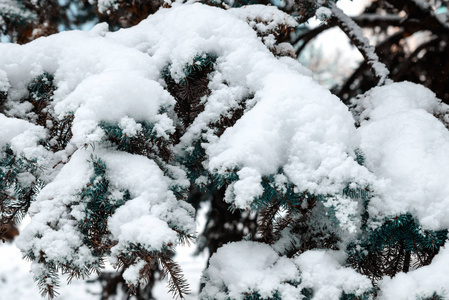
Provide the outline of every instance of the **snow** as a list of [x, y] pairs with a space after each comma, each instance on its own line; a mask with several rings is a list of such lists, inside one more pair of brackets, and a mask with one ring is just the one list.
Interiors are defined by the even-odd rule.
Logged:
[[[20, 252], [14, 244], [5, 243], [7, 244], [0, 244], [0, 289], [2, 293], [1, 299], [34, 300], [41, 298], [39, 290], [33, 280], [32, 276], [29, 271], [30, 267], [29, 262], [23, 260]], [[97, 300], [101, 291], [101, 286], [97, 283], [87, 283], [81, 280], [73, 279], [70, 285], [63, 284], [67, 277], [63, 276], [62, 283], [59, 292], [58, 300]]]
[[353, 269], [342, 266], [345, 260], [345, 256], [342, 252], [326, 250], [312, 250], [306, 252], [295, 258], [295, 262], [299, 267], [301, 271], [302, 286], [313, 288], [313, 300], [335, 300], [340, 299], [342, 292], [359, 296], [368, 290], [372, 287], [370, 279], [358, 273]]
[[23, 134], [28, 131], [35, 131], [33, 132], [39, 131], [39, 127], [24, 120], [13, 118], [7, 118], [4, 114], [0, 114], [0, 137], [1, 135], [0, 144], [1, 149], [11, 142], [12, 139]]
[[[14, 243], [0, 243], [0, 288], [5, 299], [35, 300], [41, 298], [39, 290], [33, 280], [33, 276], [30, 272], [30, 262], [22, 259], [22, 255], [20, 251]], [[199, 255], [195, 255], [195, 248], [193, 245], [189, 246], [177, 246], [176, 260], [181, 266], [186, 278], [189, 283], [192, 294], [186, 295], [186, 300], [192, 300], [197, 299], [201, 274], [206, 265], [207, 258], [207, 253], [203, 253]], [[58, 289], [59, 295], [57, 299], [68, 300], [97, 300], [101, 292], [101, 287], [98, 282], [93, 281], [87, 282], [83, 280], [72, 279], [71, 284], [65, 284], [66, 276], [62, 276], [60, 288]], [[167, 279], [156, 282], [153, 291], [154, 298], [158, 300], [173, 300], [171, 294], [168, 294], [166, 289]], [[204, 206], [197, 212], [197, 230], [201, 231], [205, 224], [205, 218], [208, 208]], [[30, 221], [28, 216], [22, 222], [20, 230], [27, 226]], [[109, 266], [107, 270], [111, 271], [113, 267]]]
[[316, 16], [319, 20], [324, 22], [330, 19], [332, 15], [332, 11], [329, 8], [325, 7], [321, 7], [319, 8], [318, 8], [315, 14]]
[[[100, 13], [104, 13], [110, 10], [116, 9], [118, 7], [117, 0], [98, 0], [97, 3], [98, 9]], [[89, 1], [92, 5], [94, 2], [94, 0], [89, 0]]]
[[299, 281], [299, 272], [294, 263], [290, 260], [284, 257], [280, 257], [269, 245], [252, 242], [239, 242], [237, 243], [230, 243], [218, 249], [217, 253], [212, 256], [209, 262], [209, 267], [203, 274], [202, 281], [205, 285], [199, 296], [199, 299], [212, 299], [216, 300], [235, 299], [243, 299], [243, 295], [246, 293], [258, 292], [262, 298], [267, 298], [272, 297], [275, 291], [280, 291], [282, 299], [294, 299], [290, 293], [295, 292], [298, 294], [301, 291], [296, 289], [286, 281]]
[[138, 261], [125, 270], [123, 274], [123, 277], [128, 284], [134, 284], [138, 283], [140, 278], [139, 274], [141, 270], [145, 267], [145, 261], [141, 260], [138, 260]]
[[[80, 200], [79, 196], [73, 194], [74, 191], [80, 191], [85, 186], [92, 175], [92, 171], [87, 162], [90, 154], [86, 151], [79, 151], [73, 155], [69, 163], [64, 166], [53, 182], [47, 185], [41, 192], [34, 203], [30, 207], [29, 212], [33, 218], [31, 223], [22, 231], [16, 242], [17, 246], [24, 251], [32, 251], [36, 257], [40, 257], [40, 250], [45, 253], [48, 260], [60, 261], [65, 259], [75, 261], [80, 268], [86, 263], [95, 261], [87, 246], [83, 244], [83, 240], [81, 234], [76, 230], [77, 223], [76, 219], [70, 218], [71, 212], [66, 210], [68, 205], [75, 205], [74, 216], [79, 218], [79, 214], [84, 210], [84, 205], [76, 205]], [[41, 238], [34, 238], [39, 235]]]
[[337, 6], [342, 10], [349, 16], [353, 16], [358, 15], [364, 11], [367, 6], [371, 3], [371, 0], [340, 0], [337, 2]]
[[9, 89], [10, 85], [9, 86], [7, 75], [5, 71], [0, 70], [0, 92], [5, 92]]
[[278, 73], [272, 66], [262, 86], [255, 94], [257, 105], [246, 113], [233, 127], [226, 130], [219, 140], [212, 142], [206, 149], [210, 159], [208, 166], [210, 171], [224, 174], [227, 170], [244, 166], [257, 170], [262, 176], [276, 173], [281, 167], [293, 183], [302, 191], [306, 190], [320, 194], [334, 193], [342, 189], [348, 181], [356, 180], [363, 184], [364, 180], [368, 180], [369, 174], [364, 168], [358, 165], [348, 153], [352, 153], [358, 142], [356, 130], [345, 106], [334, 96], [311, 79], [285, 69]]
[[366, 158], [366, 165], [379, 179], [378, 191], [380, 196], [370, 201], [370, 214], [379, 217], [411, 212], [425, 228], [436, 229], [448, 228], [449, 221], [446, 217], [449, 212], [449, 187], [447, 183], [449, 176], [449, 155], [446, 150], [449, 146], [449, 132], [443, 123], [432, 115], [447, 114], [449, 108], [440, 102], [431, 91], [419, 85], [407, 82], [403, 82], [375, 88], [369, 92], [360, 102], [358, 108], [361, 125], [359, 131], [362, 137], [361, 148]]
[[263, 35], [272, 33], [276, 31], [279, 27], [283, 26], [294, 27], [298, 25], [295, 19], [290, 15], [281, 11], [275, 6], [257, 5], [248, 5], [240, 8], [232, 8], [227, 10], [232, 14], [245, 21], [253, 28], [259, 33]]
[[137, 123], [136, 122], [135, 120], [126, 116], [122, 118], [119, 123], [119, 127], [123, 130], [123, 133], [129, 136], [134, 136], [136, 135], [138, 131], [142, 130], [142, 125]]
[[242, 207], [249, 207], [253, 200], [263, 194], [263, 188], [261, 184], [261, 176], [256, 170], [246, 167], [237, 172], [240, 179], [239, 181], [235, 183], [233, 187], [233, 191], [236, 196], [234, 201], [237, 206]]
[[[168, 191], [169, 185], [168, 179], [163, 177], [163, 173], [153, 161], [141, 156], [110, 151], [104, 152], [97, 150], [95, 154], [100, 155], [106, 164], [111, 187], [113, 190], [128, 189], [133, 197], [117, 210], [108, 223], [108, 227], [114, 240], [119, 241], [111, 250], [110, 261], [115, 262], [117, 257], [130, 243], [137, 243], [151, 251], [160, 249], [166, 245], [172, 246], [178, 243], [178, 236], [167, 224], [176, 224], [179, 231], [195, 233], [195, 226], [193, 222], [193, 208], [186, 204], [179, 204], [172, 192]], [[97, 259], [83, 242], [83, 238], [77, 228], [78, 221], [84, 219], [86, 202], [78, 194], [87, 183], [92, 174], [90, 159], [92, 151], [81, 149], [73, 154], [70, 160], [62, 169], [53, 182], [49, 184], [42, 190], [37, 199], [30, 208], [33, 218], [30, 224], [22, 232], [17, 241], [17, 246], [25, 252], [32, 250], [35, 256], [39, 257], [41, 251], [46, 254], [46, 259], [50, 261], [69, 261], [73, 265], [81, 267], [87, 264], [95, 263]]]
[[313, 300], [339, 300], [343, 292], [359, 296], [371, 288], [371, 281], [365, 276], [358, 274], [355, 270], [341, 266], [345, 259], [344, 253], [335, 251], [315, 250], [306, 252], [292, 259], [279, 256], [269, 245], [253, 242], [238, 242], [224, 245], [211, 257], [208, 268], [203, 274], [202, 282], [206, 284], [199, 295], [199, 299], [214, 299], [218, 300], [227, 299], [244, 299], [244, 296], [256, 292], [264, 299], [272, 297], [276, 292], [281, 299], [293, 300], [298, 298], [304, 288], [313, 289]]
[[337, 219], [340, 227], [350, 233], [356, 233], [360, 225], [360, 223], [357, 218], [360, 209], [358, 203], [347, 198], [343, 197], [335, 196], [337, 197], [330, 197], [323, 203], [325, 207], [329, 207], [333, 209], [335, 218]]

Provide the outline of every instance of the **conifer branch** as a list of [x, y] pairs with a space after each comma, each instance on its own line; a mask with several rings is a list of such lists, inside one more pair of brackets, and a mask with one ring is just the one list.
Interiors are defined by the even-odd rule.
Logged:
[[262, 235], [262, 237], [266, 243], [271, 244], [274, 242], [274, 236], [273, 232], [274, 228], [274, 223], [277, 215], [280, 209], [279, 203], [275, 199], [260, 210], [258, 216], [258, 233]]
[[184, 277], [181, 268], [170, 256], [163, 254], [157, 257], [162, 267], [163, 272], [162, 273], [163, 277], [168, 275], [169, 279], [168, 287], [170, 292], [172, 292], [175, 297], [179, 297], [181, 299], [185, 299], [184, 295], [190, 294], [189, 286], [187, 281]]

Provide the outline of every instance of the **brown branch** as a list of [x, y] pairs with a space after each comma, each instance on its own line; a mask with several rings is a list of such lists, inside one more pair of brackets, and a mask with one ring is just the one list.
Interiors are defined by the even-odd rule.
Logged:
[[388, 78], [389, 72], [385, 65], [381, 62], [380, 62], [379, 58], [375, 52], [375, 48], [370, 44], [367, 38], [363, 36], [361, 28], [349, 17], [340, 9], [334, 4], [332, 7], [332, 11], [333, 15], [332, 20], [335, 21], [342, 31], [347, 35], [351, 42], [360, 52], [374, 75], [377, 79], [377, 85], [383, 85], [387, 82]]
[[[395, 15], [390, 15], [384, 16], [376, 14], [362, 14], [362, 15], [350, 17], [357, 25], [363, 28], [373, 28], [378, 27], [383, 28], [394, 27], [398, 27], [403, 29], [411, 34], [418, 31], [422, 30], [419, 23], [414, 20], [410, 20], [406, 18]], [[317, 36], [326, 30], [327, 30], [339, 25], [334, 19], [330, 19], [327, 24], [323, 24], [293, 38], [290, 43], [294, 45], [302, 42], [301, 46], [296, 49], [297, 53], [297, 57], [302, 52], [307, 44]]]
[[362, 14], [358, 16], [351, 17], [353, 21], [361, 27], [383, 27], [383, 28], [391, 26], [400, 27], [404, 26], [405, 18], [400, 16], [391, 14], [389, 15], [383, 15], [367, 13], [366, 14]]
[[[341, 99], [343, 99], [343, 96], [349, 91], [352, 84], [359, 76], [361, 76], [368, 66], [366, 61], [363, 61], [360, 65], [345, 82], [345, 84], [338, 90], [334, 93]], [[381, 53], [386, 49], [397, 43], [407, 34], [403, 31], [399, 31], [391, 36], [386, 40], [376, 46], [376, 52]], [[343, 101], [347, 104], [349, 98]]]
[[300, 42], [302, 42], [301, 46], [297, 49], [296, 48], [297, 55], [298, 57], [308, 43], [318, 35], [324, 31], [331, 28], [335, 26], [337, 24], [331, 23], [333, 24], [329, 23], [327, 24], [321, 25], [302, 34], [294, 38], [295, 39], [291, 41], [292, 46]]

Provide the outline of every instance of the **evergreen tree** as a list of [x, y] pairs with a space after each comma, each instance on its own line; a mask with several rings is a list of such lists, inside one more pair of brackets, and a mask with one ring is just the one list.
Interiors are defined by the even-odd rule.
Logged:
[[[101, 273], [106, 257], [117, 269], [132, 293], [143, 294], [158, 269], [170, 279], [169, 290], [182, 299], [189, 289], [173, 256], [175, 245], [190, 242], [195, 235], [194, 208], [203, 199], [211, 201], [210, 219], [199, 245], [214, 254], [203, 276], [201, 299], [349, 299], [389, 298], [385, 292], [397, 283], [387, 277], [434, 269], [445, 277], [434, 260], [447, 261], [447, 250], [438, 255], [446, 241], [449, 225], [443, 216], [449, 208], [445, 182], [448, 159], [443, 149], [448, 144], [447, 109], [428, 89], [409, 83], [392, 83], [386, 68], [360, 33], [360, 28], [330, 1], [304, 1], [292, 6], [291, 14], [298, 14], [298, 20], [274, 7], [219, 3], [220, 8], [187, 4], [164, 8], [136, 27], [111, 33], [101, 24], [88, 33], [74, 32], [54, 36], [19, 47], [4, 45], [0, 50], [1, 125], [9, 130], [1, 133], [1, 221], [5, 227], [28, 213], [34, 218], [17, 241], [26, 258], [31, 259], [33, 274], [44, 296], [56, 297], [59, 272], [86, 279], [91, 273]], [[294, 49], [284, 42], [298, 24], [313, 16], [336, 22], [361, 50], [378, 86], [359, 97], [348, 112], [346, 106], [310, 78], [310, 73], [290, 57]], [[433, 298], [444, 297], [444, 280], [417, 287], [412, 297]], [[128, 5], [119, 1], [97, 3], [100, 13]], [[130, 8], [117, 18], [120, 26], [134, 25]], [[429, 185], [417, 181], [412, 171], [420, 170]], [[113, 277], [102, 276], [108, 286]], [[135, 17], [137, 21], [155, 8]], [[409, 150], [419, 142], [419, 150]], [[412, 127], [412, 134], [402, 128]], [[397, 157], [398, 147], [404, 155]]]

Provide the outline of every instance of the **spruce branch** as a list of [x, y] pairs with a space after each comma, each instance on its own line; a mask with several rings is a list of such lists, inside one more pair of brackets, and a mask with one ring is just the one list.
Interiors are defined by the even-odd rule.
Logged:
[[177, 298], [178, 297], [181, 299], [185, 299], [184, 295], [190, 294], [189, 286], [187, 280], [185, 279], [180, 266], [171, 257], [171, 255], [162, 254], [158, 259], [163, 270], [162, 275], [164, 279], [168, 274], [169, 280], [168, 287], [170, 292]]
[[260, 210], [258, 216], [258, 233], [262, 235], [262, 237], [266, 243], [271, 244], [274, 242], [274, 233], [273, 235], [274, 227], [274, 223], [277, 215], [281, 207], [276, 199], [275, 199]]

